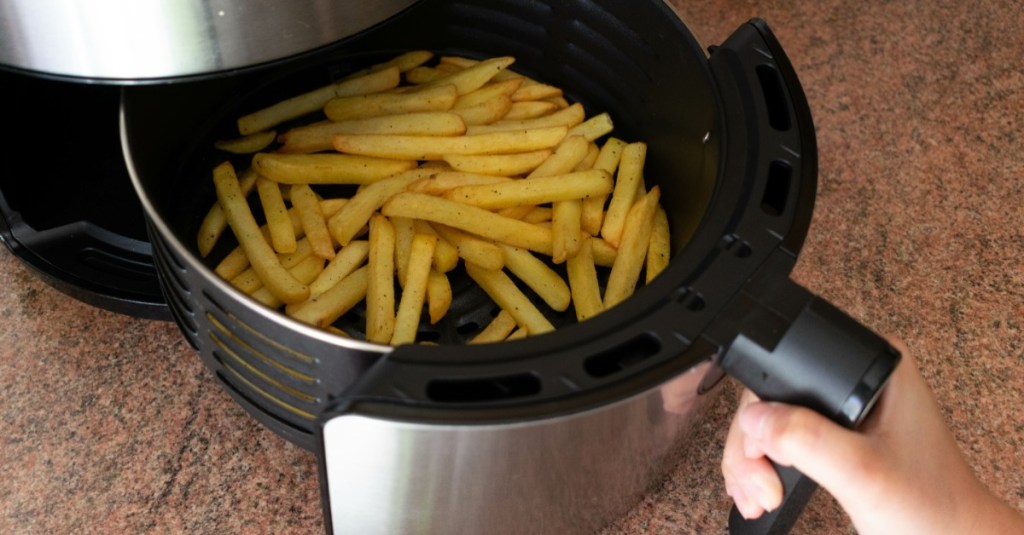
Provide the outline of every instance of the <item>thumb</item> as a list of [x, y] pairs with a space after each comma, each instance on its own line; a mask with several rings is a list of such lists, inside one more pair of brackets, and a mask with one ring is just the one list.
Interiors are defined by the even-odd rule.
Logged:
[[809, 409], [778, 403], [757, 402], [747, 405], [740, 411], [738, 421], [742, 430], [753, 442], [752, 446], [763, 451], [766, 456], [781, 465], [793, 466], [816, 482], [842, 501], [842, 494], [852, 489], [864, 489], [867, 482], [862, 480], [872, 471], [863, 469], [875, 459], [868, 441], [863, 435], [842, 427], [816, 412]]

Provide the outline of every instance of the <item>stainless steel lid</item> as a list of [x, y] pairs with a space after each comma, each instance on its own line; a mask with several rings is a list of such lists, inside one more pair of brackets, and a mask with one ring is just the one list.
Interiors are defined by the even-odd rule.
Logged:
[[348, 37], [385, 20], [413, 4], [415, 0], [5, 0], [0, 5], [0, 64], [53, 76], [80, 78], [108, 82], [141, 82], [205, 74], [251, 66], [301, 53]]

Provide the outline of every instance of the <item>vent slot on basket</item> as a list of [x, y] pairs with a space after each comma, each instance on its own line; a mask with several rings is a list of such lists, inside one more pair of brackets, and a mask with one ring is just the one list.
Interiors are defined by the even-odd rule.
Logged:
[[782, 215], [785, 211], [790, 189], [792, 174], [792, 167], [786, 162], [779, 160], [775, 160], [770, 164], [764, 193], [762, 198], [761, 207], [762, 211], [769, 215], [774, 216]]
[[757, 67], [756, 71], [764, 97], [767, 108], [770, 127], [778, 131], [787, 131], [791, 128], [790, 111], [786, 97], [786, 92], [780, 75], [776, 69], [770, 65], [762, 64]]
[[541, 390], [541, 383], [538, 377], [530, 373], [519, 374], [495, 377], [464, 379], [436, 379], [429, 382], [427, 386], [427, 395], [432, 401], [452, 403], [465, 403], [493, 401], [524, 397], [538, 394]]
[[584, 367], [588, 374], [596, 378], [603, 378], [631, 367], [635, 366], [658, 353], [661, 348], [660, 342], [651, 335], [642, 335], [617, 346], [606, 350], [585, 360]]

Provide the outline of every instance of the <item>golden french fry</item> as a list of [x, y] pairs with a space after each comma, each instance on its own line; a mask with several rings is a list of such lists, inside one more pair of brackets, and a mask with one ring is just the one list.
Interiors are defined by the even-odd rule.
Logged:
[[554, 96], [543, 99], [542, 102], [547, 102], [555, 105], [557, 109], [568, 107], [570, 105], [568, 101], [562, 96]]
[[461, 108], [453, 108], [450, 112], [460, 116], [467, 127], [470, 125], [487, 125], [499, 120], [506, 116], [513, 104], [510, 98], [505, 96], [500, 96], [491, 100], [471, 107]]
[[396, 67], [400, 72], [405, 73], [427, 62], [434, 56], [433, 52], [422, 50], [416, 50], [403, 53], [382, 63], [376, 64], [347, 76], [346, 80], [360, 77], [370, 73], [385, 70], [392, 67]]
[[483, 209], [432, 196], [406, 192], [393, 196], [382, 208], [382, 214], [390, 216], [401, 216], [421, 219], [449, 226], [499, 242], [539, 252], [550, 254], [551, 242], [551, 230], [539, 226], [498, 215]]
[[434, 195], [440, 195], [454, 188], [469, 185], [491, 184], [513, 180], [502, 176], [456, 171], [442, 171], [427, 179], [422, 180], [410, 185], [406, 190], [409, 191]]
[[502, 270], [490, 270], [484, 269], [471, 263], [466, 263], [466, 271], [470, 276], [500, 308], [509, 312], [519, 325], [527, 328], [531, 334], [540, 334], [551, 331], [555, 328]]
[[[227, 227], [227, 219], [219, 204], [214, 203], [201, 223], [197, 236], [197, 246], [200, 256], [204, 257], [208, 255]], [[243, 197], [247, 197], [253, 188], [259, 175], [251, 168], [243, 172], [239, 180], [240, 187]]]
[[628, 144], [623, 150], [619, 166], [618, 174], [601, 230], [601, 236], [614, 246], [618, 246], [621, 240], [626, 216], [635, 202], [638, 185], [643, 179], [643, 165], [646, 154], [646, 144], [639, 142]]
[[551, 102], [537, 101], [523, 101], [521, 102], [514, 102], [508, 112], [503, 118], [507, 120], [517, 120], [532, 119], [555, 112], [560, 108]]
[[586, 155], [588, 151], [588, 142], [580, 136], [567, 136], [555, 148], [550, 157], [530, 173], [527, 178], [535, 178], [566, 174], [572, 172], [579, 163]]
[[292, 154], [258, 153], [253, 157], [252, 166], [261, 175], [278, 183], [289, 184], [368, 184], [415, 167], [415, 162], [410, 162], [341, 154]]
[[529, 330], [523, 327], [519, 327], [510, 334], [504, 341], [512, 341], [516, 340], [523, 339], [529, 336]]
[[432, 225], [435, 231], [447, 242], [454, 246], [459, 257], [488, 269], [501, 269], [504, 265], [504, 255], [499, 246], [457, 229], [443, 225]]
[[413, 241], [416, 235], [415, 225], [415, 221], [411, 219], [402, 217], [389, 217], [395, 229], [395, 261], [396, 273], [400, 287], [405, 288], [406, 284], [406, 273], [409, 263]]
[[588, 236], [583, 236], [580, 249], [575, 256], [568, 258], [566, 268], [575, 312], [578, 321], [582, 321], [600, 313], [604, 310], [593, 254], [593, 243], [597, 240]]
[[343, 121], [403, 113], [418, 112], [446, 111], [452, 108], [458, 95], [457, 89], [449, 84], [422, 88], [416, 91], [397, 93], [378, 93], [336, 98], [326, 102], [323, 109], [326, 116], [333, 121]]
[[571, 135], [580, 135], [584, 137], [589, 141], [593, 141], [612, 131], [614, 126], [610, 115], [606, 113], [602, 113], [587, 120], [573, 127], [570, 132]]
[[328, 227], [331, 234], [338, 243], [343, 246], [349, 243], [363, 225], [369, 221], [372, 214], [390, 198], [401, 191], [414, 182], [427, 178], [436, 173], [436, 169], [415, 168], [364, 186], [333, 216], [328, 221]]
[[645, 283], [649, 284], [656, 277], [666, 268], [670, 260], [670, 233], [669, 224], [666, 211], [659, 205], [655, 216], [647, 255], [646, 274]]
[[333, 259], [335, 255], [333, 243], [327, 227], [325, 218], [317, 194], [307, 185], [292, 185], [291, 190], [291, 201], [295, 210], [298, 214], [302, 229], [310, 243], [314, 255], [327, 260]]
[[603, 267], [611, 267], [614, 263], [618, 255], [618, 250], [606, 241], [598, 237], [593, 237], [591, 242], [594, 260], [595, 265]]
[[571, 300], [570, 289], [561, 276], [528, 251], [515, 247], [505, 245], [501, 247], [504, 254], [506, 268], [530, 288], [553, 309], [557, 311], [563, 311], [567, 309]]
[[311, 299], [293, 310], [291, 314], [295, 319], [318, 327], [325, 327], [331, 324], [360, 302], [367, 297], [369, 266], [364, 266], [351, 273], [319, 296]]
[[447, 199], [487, 209], [497, 209], [525, 205], [535, 205], [558, 201], [581, 199], [596, 195], [602, 195], [612, 191], [613, 185], [612, 179], [605, 171], [595, 170], [510, 181], [484, 185], [461, 186], [448, 191], [443, 195]]
[[440, 69], [436, 67], [422, 66], [418, 66], [405, 73], [405, 81], [411, 84], [420, 85], [435, 81], [451, 73], [445, 69]]
[[477, 135], [485, 133], [531, 129], [559, 126], [565, 126], [571, 129], [585, 120], [585, 114], [582, 104], [576, 103], [566, 108], [550, 114], [531, 119], [515, 120], [503, 120], [487, 125], [474, 125], [467, 127], [466, 135]]
[[578, 253], [580, 245], [581, 232], [581, 217], [582, 207], [581, 200], [568, 200], [553, 203], [552, 230], [553, 247], [552, 252], [552, 261], [557, 264], [561, 264]]
[[514, 102], [538, 100], [562, 96], [563, 92], [560, 88], [546, 84], [540, 83], [531, 80], [527, 80], [511, 97]]
[[294, 252], [296, 246], [295, 229], [291, 222], [291, 218], [281, 193], [280, 185], [261, 176], [257, 181], [256, 186], [271, 238], [271, 243], [275, 251], [279, 253], [289, 253]]
[[606, 310], [624, 300], [633, 293], [648, 250], [655, 215], [657, 211], [661, 190], [656, 186], [630, 209], [622, 235], [622, 241], [608, 278], [603, 301]]
[[[323, 269], [325, 260], [321, 258], [310, 255], [287, 271], [300, 282], [307, 284], [313, 280]], [[265, 306], [275, 309], [279, 308], [284, 304], [278, 299], [265, 287], [261, 287], [252, 293], [251, 297]]]
[[393, 225], [387, 218], [376, 213], [370, 220], [369, 245], [369, 267], [366, 304], [366, 339], [371, 342], [388, 343], [392, 336], [395, 324], [394, 261], [394, 249], [395, 237]]
[[252, 267], [263, 283], [274, 296], [286, 303], [300, 302], [306, 299], [309, 293], [308, 287], [295, 279], [280, 263], [272, 248], [265, 239], [241, 191], [233, 168], [228, 161], [215, 167], [213, 175], [218, 201], [225, 212], [229, 224], [246, 254]]
[[453, 298], [450, 282], [445, 274], [433, 268], [430, 272], [427, 285], [427, 297], [429, 320], [431, 324], [435, 324], [443, 318], [447, 313], [451, 305]]
[[549, 149], [540, 150], [510, 154], [488, 155], [445, 155], [444, 159], [453, 169], [464, 172], [488, 175], [509, 176], [526, 174], [535, 169], [551, 156], [553, 151]]
[[[581, 220], [581, 228], [593, 237], [599, 235], [604, 218], [604, 207], [607, 201], [607, 196], [595, 196], [583, 201]], [[626, 143], [618, 138], [609, 138], [601, 148], [597, 158], [591, 167], [603, 170], [614, 176]]]
[[315, 298], [321, 295], [357, 269], [364, 263], [368, 256], [369, 250], [369, 243], [364, 240], [357, 240], [340, 249], [333, 260], [331, 260], [321, 273], [309, 284], [310, 290], [310, 298]]
[[465, 109], [475, 107], [501, 97], [510, 97], [519, 87], [523, 81], [522, 79], [512, 79], [503, 81], [487, 84], [476, 90], [458, 97], [453, 107], [454, 110]]
[[551, 208], [543, 207], [532, 207], [530, 211], [520, 219], [521, 219], [525, 222], [537, 224], [537, 223], [550, 222], [553, 216]]
[[502, 309], [491, 321], [487, 326], [471, 339], [467, 342], [470, 344], [475, 344], [499, 342], [505, 340], [517, 326], [516, 321], [507, 310]]
[[[302, 239], [297, 242], [296, 250], [291, 253], [278, 254], [277, 256], [280, 263], [283, 268], [290, 270], [305, 260], [312, 255], [312, 249], [307, 239]], [[264, 285], [259, 277], [250, 266], [229, 281], [231, 284], [243, 292], [251, 294]], [[264, 235], [266, 238], [267, 234], [265, 231]]]
[[466, 124], [460, 115], [449, 112], [413, 112], [334, 122], [330, 121], [294, 128], [282, 134], [277, 140], [283, 144], [277, 151], [281, 153], [309, 153], [333, 150], [332, 140], [335, 134], [379, 134], [451, 136], [465, 134]]
[[414, 225], [416, 233], [438, 236], [438, 240], [435, 248], [433, 265], [436, 270], [443, 274], [449, 272], [458, 265], [459, 257], [458, 249], [452, 244], [440, 236], [430, 223], [425, 221], [416, 219]]
[[216, 149], [235, 154], [246, 154], [258, 152], [273, 143], [277, 135], [275, 130], [269, 130], [258, 132], [237, 138], [215, 141], [214, 146]]
[[511, 55], [486, 59], [474, 65], [456, 71], [429, 83], [430, 86], [438, 86], [451, 85], [455, 87], [459, 95], [465, 95], [479, 89], [496, 75], [513, 63], [515, 60]]
[[270, 129], [281, 123], [318, 111], [333, 98], [369, 94], [397, 87], [400, 82], [399, 68], [391, 67], [336, 83], [293, 97], [239, 118], [237, 124], [240, 134], [247, 135]]
[[391, 345], [396, 345], [414, 342], [420, 321], [420, 317], [426, 297], [433, 256], [434, 247], [437, 241], [435, 236], [420, 234], [414, 236], [410, 249], [406, 279], [395, 320], [395, 325], [391, 340]]
[[579, 171], [588, 170], [593, 168], [600, 153], [600, 148], [592, 141], [588, 143], [588, 150], [586, 155], [573, 170]]
[[568, 129], [563, 126], [518, 131], [500, 132], [467, 136], [440, 137], [435, 136], [359, 135], [335, 135], [333, 143], [337, 151], [349, 154], [400, 160], [439, 160], [448, 155], [505, 154], [545, 149], [553, 147], [563, 139]]

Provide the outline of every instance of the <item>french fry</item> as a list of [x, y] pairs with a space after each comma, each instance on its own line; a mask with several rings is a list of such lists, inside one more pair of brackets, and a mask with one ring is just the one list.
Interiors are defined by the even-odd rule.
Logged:
[[551, 241], [551, 231], [542, 227], [498, 215], [483, 209], [432, 196], [406, 192], [394, 196], [380, 209], [384, 215], [411, 217], [442, 224], [468, 232], [499, 242], [539, 252], [545, 252], [550, 255]]
[[547, 177], [556, 175], [560, 175], [572, 172], [582, 159], [586, 156], [588, 149], [588, 142], [580, 136], [567, 136], [555, 148], [550, 157], [543, 162], [530, 173], [527, 178]]
[[607, 113], [602, 113], [591, 118], [577, 125], [571, 129], [570, 135], [580, 135], [584, 137], [589, 141], [593, 141], [612, 131], [614, 126], [612, 119]]
[[291, 201], [295, 210], [298, 214], [302, 229], [310, 243], [313, 252], [316, 256], [329, 260], [334, 258], [335, 251], [318, 196], [308, 185], [291, 185]]
[[553, 204], [552, 229], [553, 248], [552, 253], [552, 261], [557, 264], [561, 264], [578, 253], [580, 247], [582, 200], [575, 199], [556, 202]]
[[271, 238], [271, 243], [275, 251], [279, 253], [289, 253], [294, 252], [296, 247], [295, 228], [292, 223], [278, 183], [260, 177], [257, 181], [256, 186]]
[[346, 277], [319, 296], [306, 302], [294, 310], [291, 314], [294, 319], [319, 327], [326, 327], [334, 322], [357, 304], [365, 299], [367, 295], [369, 276], [369, 266], [363, 266]]
[[557, 109], [568, 107], [570, 105], [568, 101], [562, 96], [554, 96], [546, 98], [541, 101], [551, 103], [555, 105]]
[[390, 341], [395, 324], [394, 261], [394, 249], [395, 237], [393, 225], [387, 218], [377, 213], [370, 220], [368, 274], [366, 304], [366, 341], [386, 344]]
[[403, 113], [418, 112], [446, 111], [452, 108], [458, 95], [456, 87], [450, 85], [434, 86], [413, 91], [400, 93], [377, 93], [331, 99], [322, 107], [325, 114], [331, 121], [343, 121]]
[[391, 340], [391, 345], [397, 345], [414, 342], [420, 321], [420, 316], [425, 302], [434, 250], [437, 238], [430, 235], [420, 234], [414, 236], [410, 249], [406, 279], [395, 320], [395, 325]]
[[444, 69], [440, 69], [435, 67], [423, 66], [418, 66], [405, 73], [405, 81], [411, 84], [420, 85], [428, 83], [439, 79], [451, 73]]
[[[214, 203], [201, 223], [197, 235], [197, 247], [201, 257], [205, 257], [210, 253], [224, 231], [227, 227], [227, 219], [222, 209], [218, 203]], [[251, 168], [243, 172], [239, 180], [240, 187], [243, 197], [247, 197], [253, 188], [259, 175]]]
[[537, 223], [550, 222], [552, 219], [552, 209], [544, 207], [532, 207], [530, 211], [526, 215], [521, 218], [524, 222], [532, 223], [536, 224]]
[[567, 309], [571, 301], [570, 289], [560, 275], [553, 270], [545, 263], [526, 250], [505, 245], [501, 247], [504, 254], [506, 268], [536, 293], [548, 306], [557, 311], [563, 311]]
[[358, 135], [335, 135], [333, 140], [335, 149], [342, 153], [399, 160], [439, 160], [448, 155], [461, 155], [506, 154], [551, 148], [558, 144], [565, 136], [568, 129], [562, 126], [518, 131], [499, 132], [469, 136], [442, 137], [436, 136]]
[[510, 334], [504, 341], [513, 341], [525, 338], [529, 336], [529, 330], [523, 327], [519, 327]]
[[532, 119], [555, 112], [560, 108], [551, 102], [537, 101], [523, 101], [521, 102], [514, 102], [508, 112], [503, 119], [512, 120], [517, 120]]
[[521, 175], [532, 171], [550, 157], [553, 151], [549, 149], [510, 154], [488, 155], [445, 155], [444, 159], [453, 169], [464, 172], [488, 175], [509, 176]]
[[230, 163], [226, 162], [217, 166], [214, 170], [213, 177], [218, 201], [225, 212], [229, 224], [249, 259], [251, 265], [267, 289], [276, 297], [286, 304], [305, 300], [309, 294], [308, 287], [295, 279], [280, 263], [272, 248], [265, 239], [241, 191], [233, 168]]
[[469, 185], [491, 184], [513, 180], [503, 176], [456, 171], [444, 171], [426, 179], [418, 181], [408, 186], [407, 191], [436, 195], [441, 195], [454, 188]]
[[443, 274], [453, 270], [458, 264], [459, 256], [458, 249], [452, 244], [440, 236], [430, 223], [419, 219], [413, 220], [416, 233], [433, 235], [439, 237], [435, 247], [433, 264], [435, 269]]
[[596, 195], [602, 195], [612, 191], [613, 185], [612, 178], [605, 172], [598, 170], [587, 171], [483, 185], [460, 186], [444, 193], [444, 198], [462, 203], [487, 209], [508, 208], [523, 205], [534, 205], [567, 200], [576, 200]]
[[393, 225], [395, 230], [395, 248], [394, 252], [395, 258], [396, 275], [399, 282], [400, 287], [405, 288], [406, 284], [406, 271], [408, 267], [411, 254], [411, 249], [416, 233], [414, 220], [402, 217], [394, 217], [389, 218]]
[[398, 68], [390, 67], [326, 86], [282, 101], [239, 118], [236, 124], [240, 134], [247, 135], [270, 129], [281, 123], [318, 111], [333, 98], [370, 94], [397, 87], [400, 82], [400, 73]]
[[643, 165], [646, 153], [646, 145], [641, 142], [628, 144], [623, 150], [619, 165], [618, 174], [601, 230], [601, 236], [614, 246], [618, 246], [622, 236], [626, 216], [635, 202], [639, 182], [643, 182]]
[[618, 255], [618, 250], [606, 241], [598, 237], [593, 237], [591, 242], [594, 260], [595, 265], [603, 267], [611, 267], [614, 263]]
[[341, 248], [320, 274], [309, 284], [310, 290], [310, 298], [315, 298], [321, 295], [357, 269], [364, 263], [368, 256], [369, 248], [368, 242], [364, 240], [356, 240]]
[[290, 154], [258, 153], [253, 157], [252, 165], [263, 177], [284, 184], [367, 184], [416, 167], [415, 162], [410, 162], [341, 154]]
[[214, 146], [216, 149], [235, 154], [246, 154], [258, 152], [273, 143], [277, 135], [275, 130], [265, 130], [267, 131], [258, 132], [237, 138], [215, 141]]
[[540, 334], [551, 331], [555, 328], [502, 270], [490, 270], [484, 269], [471, 263], [466, 263], [466, 270], [469, 275], [500, 308], [509, 312], [516, 321], [518, 325], [526, 327], [531, 334]]
[[593, 256], [593, 243], [597, 240], [588, 236], [583, 236], [580, 249], [576, 255], [567, 259], [566, 269], [577, 320], [582, 321], [603, 312], [604, 307]]
[[[604, 217], [604, 213], [607, 196], [595, 196], [583, 201], [581, 220], [581, 228], [592, 236], [599, 236]], [[592, 168], [603, 170], [614, 176], [619, 164], [622, 152], [626, 145], [625, 141], [612, 137], [605, 141]]]
[[670, 260], [670, 233], [669, 224], [666, 211], [659, 206], [655, 214], [646, 261], [646, 274], [645, 283], [650, 284], [667, 266]]
[[438, 86], [451, 85], [455, 87], [459, 95], [465, 95], [479, 89], [516, 60], [510, 56], [503, 56], [483, 60], [474, 65], [463, 68], [446, 76], [430, 82], [429, 86]]
[[475, 107], [501, 97], [510, 97], [521, 85], [523, 81], [521, 78], [487, 84], [476, 90], [458, 97], [453, 107], [454, 110], [465, 109]]
[[660, 194], [660, 189], [656, 186], [630, 209], [622, 235], [622, 241], [608, 278], [603, 299], [605, 310], [624, 300], [632, 294], [638, 281], [640, 272], [644, 265], [644, 259], [648, 250], [655, 215], [657, 211]]
[[461, 108], [453, 108], [450, 112], [459, 115], [466, 125], [485, 125], [493, 123], [501, 119], [506, 116], [513, 106], [512, 100], [508, 97], [500, 96], [491, 100], [471, 107]]
[[560, 88], [546, 84], [535, 82], [531, 80], [529, 82], [525, 82], [511, 97], [514, 102], [538, 100], [562, 96], [563, 92]]
[[487, 269], [501, 269], [504, 265], [504, 254], [498, 245], [476, 237], [460, 230], [440, 224], [432, 226], [437, 233], [447, 242], [454, 246], [459, 256], [468, 262], [476, 264]]
[[384, 62], [376, 64], [347, 76], [345, 80], [358, 78], [367, 74], [384, 70], [395, 66], [402, 73], [407, 72], [427, 62], [434, 56], [433, 52], [422, 50], [413, 50], [399, 55]]
[[415, 168], [364, 186], [333, 216], [328, 221], [328, 227], [331, 234], [338, 243], [343, 246], [350, 242], [362, 226], [370, 220], [372, 214], [390, 198], [403, 190], [412, 183], [429, 177], [438, 171], [432, 169]]
[[431, 268], [427, 285], [427, 297], [429, 320], [431, 324], [435, 324], [441, 320], [447, 313], [453, 301], [453, 296], [451, 286], [447, 276], [442, 272]]
[[566, 108], [550, 114], [531, 119], [515, 120], [503, 120], [487, 125], [472, 125], [467, 128], [466, 134], [471, 136], [486, 133], [532, 129], [559, 126], [572, 128], [582, 123], [585, 117], [585, 113], [582, 104], [576, 103]]
[[491, 321], [486, 327], [469, 340], [468, 344], [474, 344], [491, 343], [503, 341], [516, 329], [517, 325], [516, 321], [508, 311], [502, 309]]
[[[310, 255], [305, 257], [302, 261], [289, 269], [288, 272], [300, 282], [307, 284], [316, 278], [317, 275], [323, 270], [325, 261], [321, 258]], [[279, 308], [284, 304], [278, 299], [265, 287], [261, 287], [250, 294], [251, 297], [262, 304], [271, 308]]]
[[333, 149], [332, 139], [335, 134], [374, 134], [452, 136], [465, 134], [466, 124], [460, 115], [449, 112], [412, 112], [335, 122], [330, 121], [294, 128], [280, 135], [277, 140], [283, 144], [277, 151], [281, 153], [314, 153]]
[[[283, 268], [290, 270], [305, 260], [312, 255], [312, 249], [307, 239], [302, 239], [297, 242], [296, 250], [291, 253], [278, 254], [277, 256], [280, 263]], [[263, 284], [259, 277], [251, 267], [249, 267], [230, 280], [231, 285], [246, 293], [251, 294], [263, 286]]]

